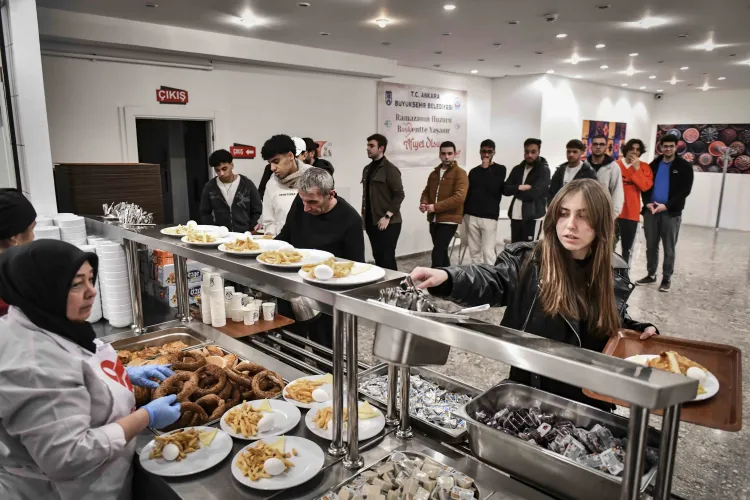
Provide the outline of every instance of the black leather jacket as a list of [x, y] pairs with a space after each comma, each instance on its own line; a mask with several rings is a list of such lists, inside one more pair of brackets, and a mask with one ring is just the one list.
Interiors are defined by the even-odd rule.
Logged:
[[[539, 265], [532, 252], [538, 242], [522, 242], [509, 245], [498, 256], [494, 266], [486, 265], [475, 265], [446, 268], [449, 278], [445, 283], [429, 290], [434, 295], [445, 298], [468, 307], [489, 303], [493, 307], [507, 306], [500, 325], [580, 347], [602, 352], [608, 340], [582, 331], [580, 322], [560, 316], [552, 318], [545, 315], [539, 300]], [[609, 410], [613, 406], [587, 398], [579, 388], [512, 367], [510, 379], [574, 400]], [[632, 320], [627, 313], [627, 301], [634, 287], [625, 274], [628, 267], [624, 260], [615, 254], [613, 258], [614, 290], [616, 305], [622, 319], [622, 327], [639, 331], [653, 325]], [[533, 259], [524, 270], [524, 264], [528, 258]]]

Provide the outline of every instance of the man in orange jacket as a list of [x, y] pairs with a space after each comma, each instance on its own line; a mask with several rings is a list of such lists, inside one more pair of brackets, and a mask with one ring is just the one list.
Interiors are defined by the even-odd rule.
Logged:
[[644, 143], [639, 139], [631, 139], [622, 147], [622, 156], [617, 162], [621, 171], [624, 191], [624, 203], [623, 208], [616, 221], [618, 232], [621, 239], [622, 253], [624, 260], [630, 264], [631, 252], [640, 219], [641, 203], [641, 192], [651, 189], [653, 182], [653, 176], [650, 166], [645, 162], [641, 162], [639, 158], [646, 152]]

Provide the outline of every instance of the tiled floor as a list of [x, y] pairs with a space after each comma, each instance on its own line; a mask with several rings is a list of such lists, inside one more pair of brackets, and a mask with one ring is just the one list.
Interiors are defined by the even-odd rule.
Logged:
[[[747, 379], [750, 372], [748, 357], [750, 350], [750, 233], [731, 231], [716, 232], [706, 228], [684, 226], [680, 232], [675, 273], [671, 293], [659, 293], [655, 287], [638, 287], [629, 300], [631, 317], [657, 324], [663, 334], [733, 345], [743, 350], [743, 377]], [[697, 499], [750, 499], [750, 466], [744, 461], [750, 459], [750, 430], [746, 428], [736, 433], [717, 431], [684, 423], [681, 427], [673, 490], [684, 498]], [[439, 371], [485, 390], [508, 376], [508, 366], [474, 354], [453, 349], [446, 366], [434, 367]], [[360, 357], [368, 363], [376, 362], [371, 355], [372, 325], [361, 324]], [[645, 249], [640, 244], [636, 249], [631, 276], [635, 279], [645, 276]], [[418, 265], [429, 265], [429, 256], [422, 256], [399, 260], [400, 270], [408, 272]], [[501, 308], [483, 313], [483, 319], [499, 323], [503, 313]], [[746, 386], [743, 392], [744, 418], [749, 414], [750, 390]], [[660, 426], [660, 418], [652, 417], [652, 424]]]

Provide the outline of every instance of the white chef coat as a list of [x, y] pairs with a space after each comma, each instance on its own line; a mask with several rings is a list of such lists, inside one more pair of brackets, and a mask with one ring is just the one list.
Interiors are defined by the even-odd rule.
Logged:
[[18, 308], [10, 307], [8, 315], [0, 319], [0, 445], [0, 498], [80, 500], [129, 499], [135, 442], [126, 443], [123, 427], [113, 422], [128, 414], [135, 407], [132, 392], [110, 387], [96, 361], [113, 349], [108, 345], [100, 345], [96, 355], [66, 339], [37, 327]]

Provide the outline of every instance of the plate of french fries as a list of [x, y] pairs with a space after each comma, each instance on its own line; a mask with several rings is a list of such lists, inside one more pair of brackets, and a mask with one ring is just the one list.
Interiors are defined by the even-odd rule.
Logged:
[[[384, 278], [386, 273], [384, 269], [371, 264], [342, 260], [336, 260], [332, 257], [308, 264], [302, 266], [298, 273], [304, 280], [312, 283], [329, 286], [357, 286], [377, 282]], [[324, 268], [330, 268], [330, 271]]]
[[[218, 464], [231, 453], [233, 444], [232, 438], [224, 432], [213, 427], [195, 426], [182, 429], [160, 435], [146, 445], [140, 452], [140, 463], [146, 471], [162, 476], [177, 477], [192, 475], [206, 470]], [[176, 456], [169, 461], [165, 456], [171, 458], [167, 452], [176, 445], [178, 451]]]
[[280, 436], [257, 441], [243, 448], [232, 460], [231, 470], [234, 477], [237, 481], [248, 487], [261, 490], [282, 490], [302, 484], [315, 477], [323, 467], [325, 460], [324, 454], [319, 445], [307, 439], [294, 436]]
[[[331, 374], [313, 375], [299, 378], [291, 382], [283, 389], [282, 396], [286, 401], [300, 408], [312, 408], [317, 403], [325, 402], [332, 399], [333, 393], [333, 378]], [[317, 400], [314, 396], [318, 396]]]
[[334, 256], [329, 252], [312, 249], [302, 249], [286, 248], [288, 249], [266, 251], [257, 256], [257, 260], [264, 264], [272, 267], [290, 269], [297, 269], [306, 265], [324, 261]]
[[218, 248], [221, 251], [229, 254], [241, 256], [256, 256], [265, 252], [289, 249], [294, 248], [289, 243], [278, 240], [254, 238], [246, 235], [245, 236], [220, 244]]
[[[359, 441], [370, 439], [378, 435], [385, 428], [385, 417], [379, 409], [374, 407], [368, 402], [360, 401], [358, 409], [358, 437]], [[332, 440], [333, 424], [333, 410], [332, 401], [316, 404], [307, 413], [305, 419], [305, 423], [309, 430], [315, 434], [327, 440]], [[343, 437], [344, 441], [348, 441], [348, 408], [344, 405], [344, 418]]]
[[641, 354], [628, 357], [625, 361], [630, 361], [641, 365], [666, 371], [685, 376], [692, 379], [698, 380], [699, 384], [697, 394], [693, 401], [702, 401], [710, 398], [718, 393], [720, 385], [718, 380], [711, 372], [701, 365], [684, 356], [674, 351], [665, 351], [659, 354]]
[[[292, 430], [300, 422], [301, 414], [298, 408], [289, 402], [273, 399], [265, 399], [245, 402], [224, 413], [220, 422], [221, 429], [233, 438], [248, 440], [257, 440], [280, 435]], [[271, 420], [263, 425], [261, 421]]]
[[196, 231], [207, 232], [219, 232], [219, 226], [207, 225], [199, 225], [195, 224], [189, 225], [180, 225], [169, 227], [161, 229], [160, 233], [167, 236], [176, 237], [180, 238], [187, 235], [190, 230]]

